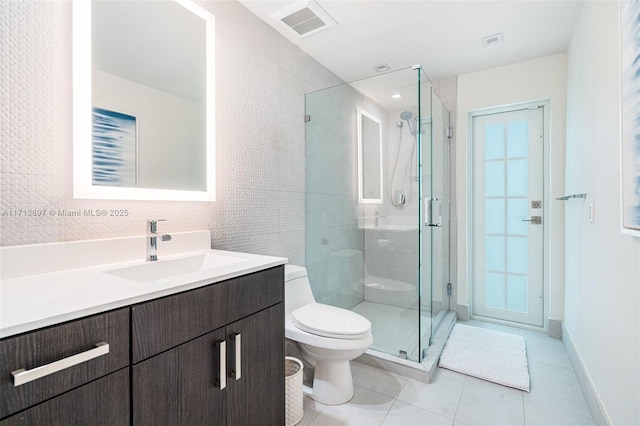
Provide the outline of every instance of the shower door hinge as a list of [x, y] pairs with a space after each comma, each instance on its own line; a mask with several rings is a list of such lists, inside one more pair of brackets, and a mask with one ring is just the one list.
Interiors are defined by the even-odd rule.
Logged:
[[304, 118], [304, 122], [310, 122], [311, 120], [311, 116], [309, 115], [305, 115]]
[[447, 127], [446, 135], [448, 139], [449, 138], [453, 137], [453, 128], [451, 127]]
[[447, 283], [447, 295], [449, 295], [449, 297], [452, 293], [452, 283]]

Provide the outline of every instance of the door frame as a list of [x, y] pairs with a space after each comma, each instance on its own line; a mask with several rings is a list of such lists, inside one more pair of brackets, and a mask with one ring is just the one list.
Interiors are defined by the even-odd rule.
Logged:
[[[470, 319], [474, 319], [526, 329], [548, 332], [549, 300], [550, 296], [549, 287], [550, 277], [549, 268], [550, 240], [549, 236], [550, 222], [551, 185], [550, 130], [551, 126], [550, 99], [523, 102], [472, 110], [468, 112], [467, 123], [467, 156], [466, 160], [467, 172], [466, 199], [468, 208], [467, 221], [466, 249], [467, 287]], [[474, 315], [474, 260], [473, 256], [474, 248], [474, 219], [472, 214], [474, 206], [473, 181], [475, 169], [474, 164], [474, 118], [478, 116], [501, 113], [530, 108], [543, 108], [543, 238], [543, 326], [540, 327]]]

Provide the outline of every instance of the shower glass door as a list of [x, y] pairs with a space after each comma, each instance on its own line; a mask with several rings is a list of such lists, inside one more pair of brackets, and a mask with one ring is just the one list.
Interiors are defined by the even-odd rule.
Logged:
[[445, 314], [449, 310], [450, 256], [450, 162], [450, 147], [449, 142], [450, 116], [449, 112], [439, 98], [434, 93], [431, 98], [431, 115], [432, 119], [430, 145], [428, 150], [430, 157], [428, 164], [429, 172], [425, 172], [425, 186], [429, 188], [432, 206], [432, 224], [425, 227], [425, 231], [428, 235], [430, 242], [427, 265], [430, 265], [431, 303], [430, 310], [432, 336], [434, 334]]
[[[442, 296], [444, 276], [448, 271], [448, 228], [425, 226], [425, 198], [438, 196], [442, 201], [434, 207], [435, 215], [442, 214], [442, 224], [448, 223], [448, 197], [448, 157], [444, 159], [443, 144], [432, 144], [433, 134], [443, 135], [445, 116], [448, 124], [448, 113], [440, 103], [436, 112], [432, 107], [432, 87], [421, 69], [412, 67], [305, 94], [306, 203], [305, 246], [306, 265], [313, 292], [318, 302], [351, 310], [364, 316], [371, 322], [374, 341], [371, 349], [418, 362], [422, 360], [431, 338], [432, 316], [449, 306], [441, 300], [432, 301], [432, 295]], [[433, 266], [434, 261], [447, 263]], [[433, 286], [435, 276], [439, 284]]]

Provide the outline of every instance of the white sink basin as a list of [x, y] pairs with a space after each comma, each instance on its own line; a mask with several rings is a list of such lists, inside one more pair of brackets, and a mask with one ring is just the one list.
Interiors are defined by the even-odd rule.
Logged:
[[194, 273], [204, 271], [214, 270], [218, 268], [246, 261], [246, 259], [212, 254], [202, 254], [194, 256], [176, 259], [154, 261], [143, 264], [102, 271], [105, 273], [139, 282], [151, 282], [175, 276]]

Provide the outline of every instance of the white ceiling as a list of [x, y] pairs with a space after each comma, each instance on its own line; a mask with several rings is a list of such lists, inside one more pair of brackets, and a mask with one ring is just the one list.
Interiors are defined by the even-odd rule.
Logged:
[[[494, 1], [472, 0], [459, 1], [403, 0], [318, 0], [319, 5], [338, 22], [337, 26], [300, 38], [295, 32], [282, 30], [269, 15], [296, 2], [289, 0], [239, 0], [242, 4], [344, 80], [351, 81], [376, 75], [373, 66], [385, 62], [394, 70], [420, 63], [431, 80], [450, 75], [457, 75], [559, 53], [566, 51], [573, 30], [582, 6], [582, 0], [510, 0]], [[482, 38], [497, 33], [504, 34], [504, 43], [483, 47]]]

